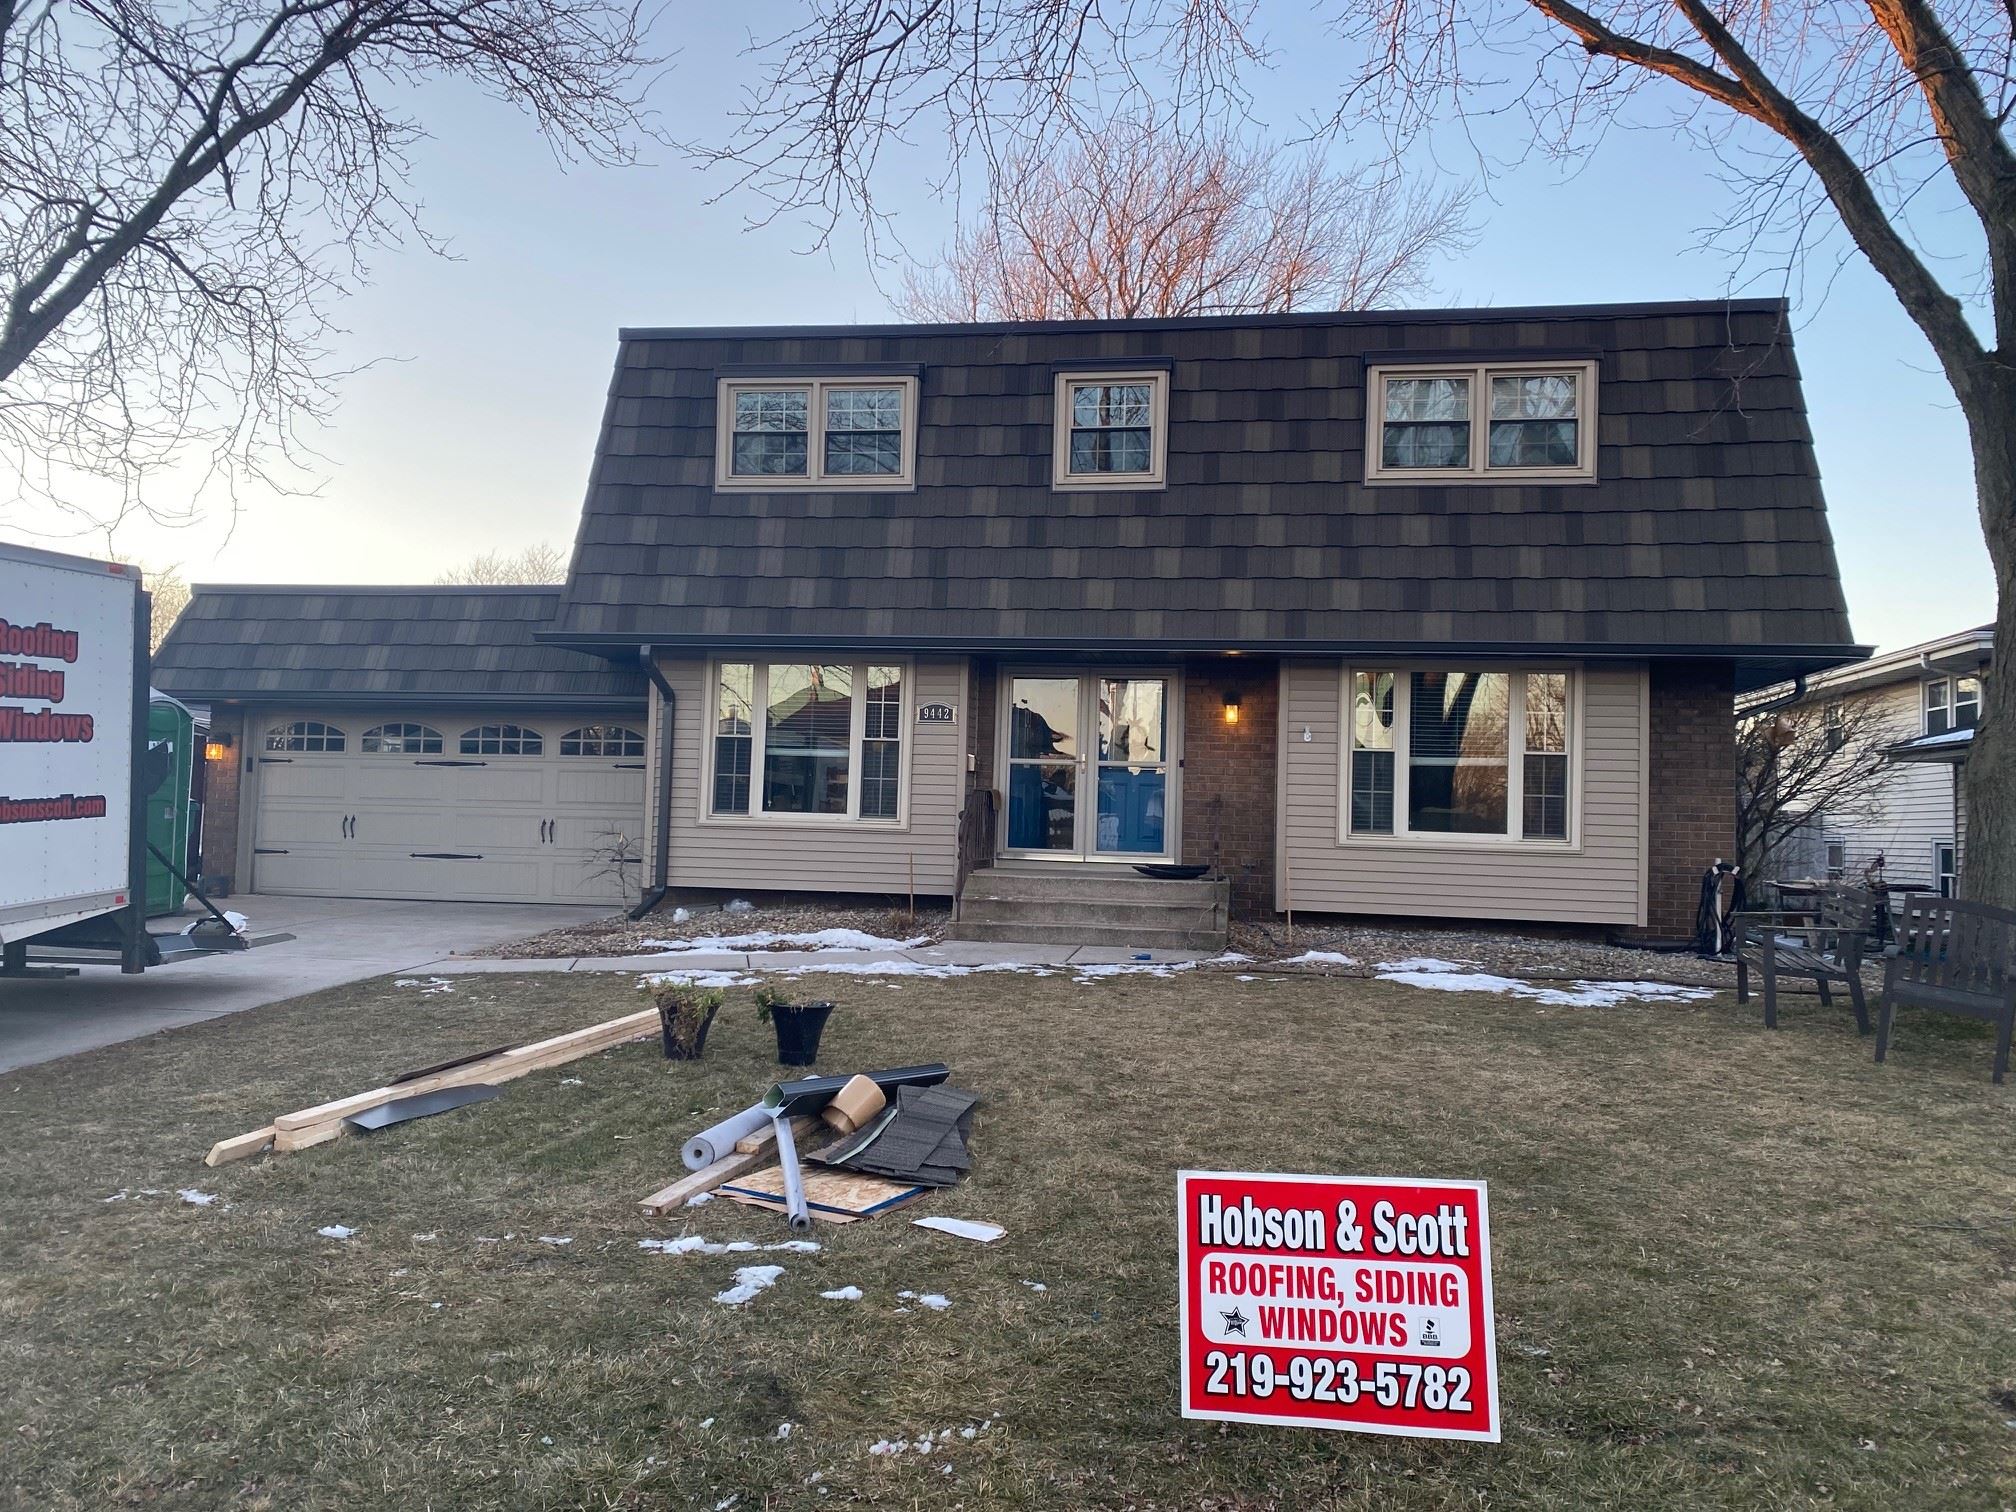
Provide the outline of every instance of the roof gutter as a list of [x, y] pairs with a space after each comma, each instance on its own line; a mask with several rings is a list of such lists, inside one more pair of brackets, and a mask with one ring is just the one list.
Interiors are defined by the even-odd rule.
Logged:
[[669, 850], [670, 828], [669, 804], [671, 795], [673, 728], [676, 699], [673, 690], [657, 664], [653, 647], [647, 644], [638, 646], [638, 658], [642, 670], [658, 694], [660, 705], [657, 741], [654, 754], [657, 765], [657, 799], [655, 811], [653, 886], [645, 892], [628, 916], [633, 921], [645, 917], [657, 908], [669, 891]]

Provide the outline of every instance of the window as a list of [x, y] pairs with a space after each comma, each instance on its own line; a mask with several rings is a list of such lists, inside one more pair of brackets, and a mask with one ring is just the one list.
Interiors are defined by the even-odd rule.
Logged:
[[1823, 712], [1823, 728], [1825, 748], [1830, 753], [1838, 751], [1846, 744], [1845, 717], [1843, 705], [1836, 700], [1825, 705]]
[[1925, 735], [1941, 735], [1956, 729], [1973, 728], [1980, 722], [1981, 682], [1979, 676], [1962, 676], [1925, 683]]
[[364, 753], [427, 755], [439, 755], [443, 750], [443, 737], [439, 732], [423, 725], [408, 723], [392, 723], [378, 726], [366, 731], [360, 739], [360, 748]]
[[560, 739], [560, 756], [565, 757], [642, 757], [645, 753], [644, 735], [631, 727], [611, 726], [588, 726], [566, 732]]
[[1572, 743], [1575, 682], [1566, 671], [1432, 670], [1351, 670], [1345, 683], [1347, 743], [1344, 803], [1345, 836], [1470, 841], [1476, 838], [1567, 843], [1573, 835]]
[[711, 754], [711, 813], [716, 816], [759, 816], [900, 821], [902, 814], [906, 670], [898, 666], [821, 663], [725, 663], [716, 668]]
[[1367, 481], [1449, 482], [1578, 480], [1594, 478], [1596, 365], [1592, 362], [1435, 367], [1368, 367]]
[[345, 748], [345, 733], [339, 728], [315, 721], [298, 721], [286, 726], [276, 727], [269, 731], [265, 749], [272, 751], [315, 753], [342, 753]]
[[460, 755], [487, 755], [536, 756], [543, 754], [543, 738], [537, 731], [510, 724], [497, 724], [478, 727], [464, 732], [459, 741]]
[[1839, 881], [1844, 879], [1847, 871], [1847, 842], [1843, 839], [1830, 838], [1824, 842], [1826, 881]]
[[865, 378], [746, 381], [722, 380], [718, 389], [717, 488], [909, 488], [914, 486], [918, 381], [915, 377]]
[[1057, 377], [1053, 448], [1053, 486], [1057, 488], [1159, 488], [1165, 485], [1168, 373], [1167, 372], [1064, 373]]
[[1938, 895], [1947, 898], [1957, 897], [1957, 849], [1952, 841], [1934, 842], [1934, 872]]

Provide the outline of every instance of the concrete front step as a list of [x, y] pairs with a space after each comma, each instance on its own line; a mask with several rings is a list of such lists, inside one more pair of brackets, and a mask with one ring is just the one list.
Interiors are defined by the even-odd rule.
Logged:
[[1227, 941], [1229, 882], [1223, 879], [1155, 879], [1124, 871], [1070, 870], [1056, 871], [987, 869], [973, 874], [966, 883], [949, 937], [958, 940], [1094, 945], [1144, 949], [1223, 950]]

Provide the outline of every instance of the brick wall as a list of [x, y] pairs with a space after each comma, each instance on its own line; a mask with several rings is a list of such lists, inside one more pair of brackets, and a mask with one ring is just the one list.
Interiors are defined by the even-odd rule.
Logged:
[[204, 760], [204, 806], [199, 866], [205, 877], [232, 876], [234, 889], [241, 891], [250, 879], [235, 876], [244, 764], [250, 755], [245, 735], [246, 721], [242, 708], [213, 707], [208, 740], [228, 738], [231, 744], [220, 760]]
[[[1218, 658], [1188, 666], [1184, 686], [1182, 861], [1215, 865], [1231, 878], [1234, 914], [1249, 915], [1273, 910], [1278, 738], [1279, 677], [1276, 663], [1240, 658]], [[1239, 697], [1239, 722], [1227, 725], [1223, 711], [1228, 693]]]
[[1648, 934], [1659, 938], [1692, 936], [1702, 876], [1713, 861], [1735, 855], [1735, 761], [1732, 669], [1725, 663], [1652, 663], [1650, 675], [1650, 777]]

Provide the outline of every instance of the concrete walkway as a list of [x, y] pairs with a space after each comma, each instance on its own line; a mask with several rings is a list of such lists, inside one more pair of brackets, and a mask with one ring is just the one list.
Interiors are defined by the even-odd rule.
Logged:
[[1159, 950], [1137, 951], [1114, 947], [962, 942], [946, 942], [936, 946], [909, 950], [729, 951], [685, 951], [609, 957], [580, 957], [540, 959], [450, 958], [411, 968], [415, 974], [438, 975], [568, 972], [736, 972], [769, 970], [818, 971], [870, 974], [875, 967], [894, 967], [896, 972], [934, 967], [972, 968], [1021, 966], [1069, 969], [1096, 966], [1188, 965], [1210, 958], [1209, 952]]
[[[292, 933], [295, 938], [250, 950], [175, 962], [132, 977], [98, 965], [67, 979], [0, 980], [0, 1072], [388, 973], [442, 969], [460, 953], [482, 951], [517, 938], [606, 916], [608, 907], [312, 899], [249, 895], [229, 900], [229, 908], [247, 916], [252, 934]], [[164, 933], [174, 921], [156, 920], [153, 929]]]

